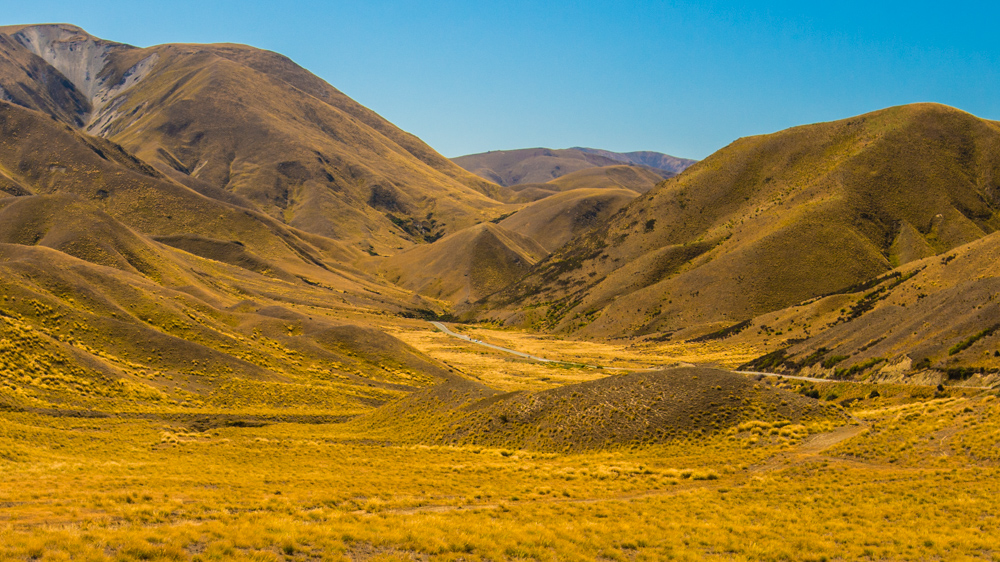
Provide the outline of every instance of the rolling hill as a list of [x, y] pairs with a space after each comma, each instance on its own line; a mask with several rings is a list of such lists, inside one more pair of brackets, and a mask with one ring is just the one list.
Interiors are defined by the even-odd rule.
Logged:
[[547, 251], [533, 239], [492, 223], [484, 223], [450, 235], [431, 244], [418, 246], [385, 260], [380, 267], [380, 272], [388, 281], [424, 296], [452, 303], [470, 303], [487, 296], [514, 282], [526, 273], [531, 266], [547, 255]]
[[556, 194], [531, 204], [497, 223], [504, 228], [535, 240], [548, 252], [554, 251], [576, 236], [590, 229], [602, 224], [640, 194], [629, 189], [580, 188]]
[[535, 266], [529, 276], [477, 306], [478, 317], [549, 330], [576, 331], [601, 338], [681, 331], [679, 337], [689, 337], [849, 287], [911, 261], [950, 250], [994, 232], [1000, 224], [1000, 126], [951, 108], [930, 103], [892, 108], [840, 121], [803, 126], [769, 135], [740, 139], [632, 202], [602, 228], [577, 238]]
[[517, 194], [517, 201], [536, 201], [558, 193], [581, 189], [625, 189], [640, 193], [647, 192], [664, 180], [661, 173], [645, 168], [634, 166], [615, 165], [583, 169], [569, 173], [542, 184], [532, 183], [518, 184], [510, 188]]

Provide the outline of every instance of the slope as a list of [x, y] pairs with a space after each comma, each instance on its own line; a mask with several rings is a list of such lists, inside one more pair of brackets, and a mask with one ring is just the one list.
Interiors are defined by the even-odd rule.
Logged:
[[847, 120], [799, 127], [770, 135], [740, 139], [633, 202], [603, 228], [578, 238], [536, 266], [528, 277], [480, 305], [480, 317], [557, 330], [578, 330], [597, 336], [661, 333], [696, 326], [727, 325], [862, 282], [907, 261], [948, 250], [997, 230], [1000, 199], [1000, 127], [952, 108], [927, 103], [887, 109]]
[[[45, 247], [0, 243], [0, 330], [3, 352], [0, 361], [0, 402], [10, 409], [96, 410], [100, 412], [140, 412], [202, 415], [229, 412], [293, 415], [312, 413], [339, 415], [358, 413], [417, 388], [450, 378], [447, 370], [399, 341], [369, 326], [362, 311], [343, 301], [331, 299], [329, 290], [283, 286], [237, 267], [189, 256], [191, 275], [212, 280], [198, 286], [164, 287], [144, 276], [86, 262]], [[226, 286], [243, 285], [252, 291], [227, 293]]]
[[992, 385], [1000, 381], [1000, 317], [996, 303], [1000, 290], [1000, 233], [995, 233], [940, 255], [914, 261], [866, 283], [848, 290], [755, 318], [727, 334], [720, 332], [708, 338], [750, 343], [761, 349], [774, 350], [749, 364], [745, 368], [838, 379], [844, 378], [917, 382], [925, 384], [951, 383], [955, 384]]
[[[6, 178], [16, 195], [64, 194], [79, 197], [136, 232], [150, 237], [185, 235], [239, 242], [248, 250], [276, 267], [299, 275], [313, 277], [340, 288], [350, 285], [359, 291], [357, 272], [347, 265], [361, 254], [337, 242], [292, 229], [265, 215], [203, 196], [167, 178], [114, 143], [79, 133], [37, 112], [0, 101], [0, 177]], [[78, 222], [79, 229], [86, 229], [86, 224]]]
[[500, 226], [537, 241], [547, 252], [552, 252], [579, 234], [604, 223], [612, 216], [640, 194], [629, 189], [581, 188], [556, 194], [533, 203], [499, 222]]
[[546, 250], [532, 239], [492, 223], [483, 223], [453, 234], [431, 244], [414, 247], [408, 251], [389, 258], [379, 267], [380, 272], [387, 280], [421, 295], [453, 303], [464, 303], [476, 301], [512, 283], [526, 273], [530, 267], [547, 254]]

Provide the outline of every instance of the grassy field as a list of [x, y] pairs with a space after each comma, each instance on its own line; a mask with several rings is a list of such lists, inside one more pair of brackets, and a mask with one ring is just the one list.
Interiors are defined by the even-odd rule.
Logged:
[[[728, 368], [734, 368], [762, 354], [752, 345], [729, 345], [717, 342], [695, 343], [620, 342], [615, 343], [569, 339], [556, 336], [535, 334], [513, 328], [490, 328], [483, 325], [452, 325], [452, 330], [481, 341], [553, 360], [566, 362], [571, 365], [539, 363], [461, 340], [419, 324], [385, 327], [387, 332], [430, 356], [478, 378], [491, 387], [505, 391], [545, 389], [563, 384], [597, 379], [621, 369], [644, 369], [668, 367], [688, 363], [708, 364]], [[590, 366], [600, 366], [608, 369], [595, 369]]]
[[[580, 453], [559, 453], [466, 446], [419, 445], [381, 432], [364, 433], [357, 423], [235, 423], [228, 418], [175, 418], [134, 414], [104, 418], [65, 417], [38, 412], [0, 412], [0, 558], [20, 560], [412, 560], [600, 559], [609, 560], [951, 560], [1000, 558], [995, 498], [1000, 489], [1000, 403], [994, 393], [891, 386], [772, 382], [793, 391], [819, 390], [827, 403], [844, 402], [853, 422], [795, 424], [749, 421], [709, 437], [678, 439], [654, 446], [624, 446]], [[501, 359], [460, 348], [410, 324], [401, 337], [433, 357], [438, 345], [468, 373], [490, 383], [506, 380], [492, 372]], [[525, 368], [521, 388], [546, 388], [547, 367]]]

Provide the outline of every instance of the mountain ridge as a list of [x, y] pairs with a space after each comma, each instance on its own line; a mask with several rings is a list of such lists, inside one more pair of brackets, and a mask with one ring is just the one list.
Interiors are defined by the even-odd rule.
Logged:
[[[740, 139], [632, 202], [604, 228], [577, 239], [539, 263], [523, 282], [480, 304], [480, 317], [527, 326], [605, 336], [675, 331], [713, 322], [736, 322], [854, 284], [888, 271], [902, 260], [923, 257], [909, 225], [918, 230], [920, 241], [937, 253], [969, 242], [996, 230], [1000, 172], [998, 125], [945, 106], [925, 104], [892, 108], [835, 122], [807, 125], [773, 134]], [[505, 302], [526, 306], [547, 303], [524, 315]], [[555, 306], [559, 314], [546, 315]]]
[[[365, 251], [373, 245], [383, 254], [502, 214], [509, 193], [460, 169], [411, 134], [405, 133], [281, 55], [239, 45], [166, 45], [138, 48], [97, 39], [74, 25], [27, 26], [2, 28], [8, 63], [0, 72], [0, 86], [15, 103], [44, 112], [73, 126], [114, 141], [170, 178], [206, 195], [248, 206], [299, 229], [348, 242]], [[17, 84], [31, 84], [41, 75], [58, 77], [23, 93]]]
[[[638, 166], [657, 173], [664, 179], [682, 171], [696, 161], [678, 158], [663, 154], [650, 152], [624, 154], [594, 149], [578, 148], [563, 149], [529, 148], [523, 149], [494, 151], [457, 157], [452, 160], [467, 170], [483, 178], [508, 187], [524, 184], [544, 184], [568, 174], [591, 168], [622, 165]], [[652, 166], [640, 161], [643, 157], [629, 155], [645, 155], [646, 161], [663, 167]]]

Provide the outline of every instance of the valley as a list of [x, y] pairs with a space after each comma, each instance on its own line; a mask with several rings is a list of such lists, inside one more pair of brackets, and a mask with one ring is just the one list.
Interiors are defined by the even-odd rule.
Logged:
[[737, 140], [699, 162], [648, 151], [621, 153], [591, 148], [502, 150], [449, 159], [280, 54], [236, 44], [170, 44], [141, 48], [100, 39], [71, 24], [0, 26], [0, 558], [15, 560], [962, 560], [998, 558], [995, 506], [1000, 466], [1000, 124], [937, 103], [907, 105]]
[[[973, 559], [992, 555], [996, 522], [990, 516], [998, 473], [995, 441], [998, 407], [994, 392], [951, 390], [944, 393], [905, 385], [810, 384], [834, 402], [849, 401], [844, 418], [802, 423], [746, 421], [723, 431], [651, 444], [624, 444], [592, 450], [534, 450], [448, 442], [346, 422], [238, 418], [203, 424], [163, 415], [154, 418], [53, 416], [37, 412], [4, 412], [1, 421], [4, 503], [0, 522], [0, 552], [5, 558], [218, 559], [479, 559], [601, 557], [613, 559], [797, 559], [807, 547], [812, 559], [948, 557]], [[491, 385], [503, 381], [493, 368], [471, 371], [480, 351], [449, 349], [449, 363]], [[521, 389], [551, 388], [551, 366], [526, 377]], [[795, 391], [798, 382], [764, 378], [755, 385]]]

